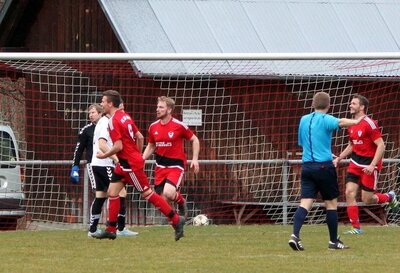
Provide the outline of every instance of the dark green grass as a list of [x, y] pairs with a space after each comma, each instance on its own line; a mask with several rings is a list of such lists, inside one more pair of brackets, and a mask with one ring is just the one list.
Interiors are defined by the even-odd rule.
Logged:
[[[327, 249], [328, 243], [327, 229], [324, 225], [312, 226], [304, 226], [301, 235], [306, 250], [302, 252], [295, 252], [290, 249], [287, 242], [291, 233], [292, 226], [264, 225], [235, 226], [210, 226], [200, 227], [186, 226], [185, 237], [178, 242], [174, 241], [172, 227], [136, 227], [133, 229], [141, 234], [135, 238], [118, 238], [114, 241], [88, 238], [86, 231], [32, 231], [0, 232], [0, 271], [13, 273], [26, 272], [56, 273], [61, 272], [186, 272], [276, 272], [282, 273], [299, 272], [342, 272], [379, 273], [400, 272], [400, 227], [365, 227], [366, 234], [355, 236], [342, 236], [343, 241], [350, 246], [351, 250], [339, 251], [331, 251]], [[340, 232], [347, 228], [341, 225]]]

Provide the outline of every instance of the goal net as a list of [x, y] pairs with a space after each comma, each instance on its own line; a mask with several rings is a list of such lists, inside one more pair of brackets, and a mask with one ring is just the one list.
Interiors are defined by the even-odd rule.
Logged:
[[[369, 115], [380, 123], [386, 145], [384, 167], [379, 176], [378, 190], [384, 192], [393, 190], [400, 194], [399, 154], [400, 130], [399, 126], [400, 98], [400, 58], [335, 59], [331, 58], [310, 59], [226, 58], [209, 59], [196, 57], [192, 58], [172, 59], [158, 59], [94, 60], [74, 59], [48, 60], [15, 60], [0, 58], [1, 106], [0, 123], [10, 125], [17, 136], [21, 163], [25, 178], [23, 203], [26, 213], [17, 223], [24, 228], [36, 228], [40, 225], [80, 226], [87, 224], [88, 211], [93, 195], [88, 184], [84, 182], [85, 174], [81, 170], [81, 181], [77, 186], [69, 183], [69, 172], [79, 129], [88, 123], [87, 107], [91, 104], [100, 101], [102, 92], [108, 89], [118, 90], [122, 94], [127, 112], [131, 114], [143, 134], [147, 138], [147, 128], [156, 118], [155, 111], [158, 96], [166, 95], [176, 100], [175, 116], [189, 125], [199, 138], [201, 145], [201, 172], [196, 176], [187, 168], [181, 193], [187, 198], [189, 209], [189, 221], [198, 214], [206, 214], [213, 224], [292, 223], [295, 210], [300, 200], [301, 149], [296, 142], [299, 117], [312, 111], [311, 104], [313, 95], [320, 90], [330, 93], [332, 106], [329, 113], [338, 117], [349, 117], [349, 104], [353, 94], [362, 94], [370, 100]], [[164, 218], [129, 186], [127, 224], [140, 225], [165, 224]], [[366, 206], [360, 203], [361, 222], [377, 224], [400, 224], [400, 213], [390, 211], [387, 205]], [[345, 162], [338, 170], [341, 193], [339, 204], [340, 222], [347, 223], [344, 193], [346, 166]], [[323, 204], [318, 198], [310, 214], [309, 223], [321, 223], [325, 221]], [[333, 150], [336, 155], [349, 144], [345, 129], [334, 134]], [[146, 165], [146, 172], [152, 182], [154, 162], [150, 160]], [[191, 159], [191, 146], [186, 144], [187, 155]]]

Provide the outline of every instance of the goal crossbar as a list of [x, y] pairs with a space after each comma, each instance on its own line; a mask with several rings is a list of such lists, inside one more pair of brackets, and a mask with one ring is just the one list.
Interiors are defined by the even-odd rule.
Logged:
[[65, 52], [61, 53], [47, 52], [0, 52], [0, 60], [108, 60], [121, 61], [138, 60], [145, 61], [164, 60], [168, 61], [173, 60], [363, 60], [386, 59], [400, 59], [400, 52], [347, 52], [335, 53], [331, 52], [307, 53], [83, 53]]

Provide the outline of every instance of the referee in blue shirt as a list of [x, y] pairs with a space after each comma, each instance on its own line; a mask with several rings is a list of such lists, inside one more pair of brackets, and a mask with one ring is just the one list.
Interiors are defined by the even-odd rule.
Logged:
[[333, 132], [340, 128], [358, 124], [363, 117], [356, 120], [343, 118], [339, 119], [327, 113], [330, 107], [330, 97], [328, 93], [324, 92], [319, 92], [314, 95], [312, 105], [315, 111], [302, 117], [300, 121], [298, 136], [298, 141], [303, 150], [302, 155], [301, 190], [301, 200], [294, 216], [294, 220], [293, 233], [289, 241], [289, 245], [293, 250], [298, 251], [304, 250], [300, 237], [300, 231], [318, 193], [320, 194], [325, 203], [326, 211], [326, 222], [328, 227], [330, 240], [328, 245], [328, 249], [346, 249], [350, 248], [342, 243], [337, 236], [338, 227], [337, 204], [337, 200], [339, 192], [336, 169], [332, 162], [333, 158], [331, 147], [332, 137]]

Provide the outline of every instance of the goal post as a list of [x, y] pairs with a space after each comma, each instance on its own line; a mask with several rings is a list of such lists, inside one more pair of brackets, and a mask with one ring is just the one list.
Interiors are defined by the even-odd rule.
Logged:
[[[102, 92], [108, 89], [116, 89], [122, 94], [127, 112], [131, 114], [143, 134], [147, 137], [147, 128], [156, 119], [155, 112], [158, 95], [171, 96], [176, 102], [175, 116], [189, 125], [199, 138], [201, 145], [201, 172], [196, 176], [187, 168], [182, 190], [189, 204], [189, 220], [199, 214], [206, 214], [212, 223], [220, 224], [247, 223], [291, 223], [295, 209], [300, 199], [300, 166], [301, 150], [297, 143], [297, 126], [301, 116], [312, 111], [311, 104], [314, 92], [323, 91], [330, 93], [332, 106], [329, 113], [339, 117], [349, 117], [349, 104], [353, 94], [360, 93], [370, 100], [369, 114], [380, 123], [386, 145], [384, 169], [380, 172], [378, 189], [384, 192], [393, 190], [400, 194], [399, 164], [400, 160], [400, 126], [398, 121], [400, 109], [400, 53], [392, 53], [215, 54], [85, 53], [8, 53], [0, 52], [1, 109], [0, 122], [10, 125], [14, 130], [20, 144], [20, 163], [25, 170], [26, 219], [31, 227], [36, 223], [50, 223], [71, 226], [87, 225], [87, 208], [93, 198], [89, 186], [83, 183], [71, 185], [68, 176], [79, 129], [88, 123], [87, 109], [90, 104], [100, 101]], [[165, 219], [129, 186], [128, 224], [138, 225], [163, 224]], [[400, 214], [390, 211], [387, 206], [362, 206], [362, 222], [400, 224]], [[341, 193], [340, 200], [340, 221], [346, 223], [344, 189], [345, 162], [338, 170]], [[341, 129], [334, 135], [333, 150], [337, 155], [348, 143], [346, 131]], [[324, 209], [318, 199], [308, 223], [320, 223], [324, 221]], [[152, 182], [154, 162], [150, 160], [146, 165], [146, 173]], [[189, 160], [191, 156], [190, 145], [186, 145]], [[49, 164], [50, 160], [61, 164]], [[81, 182], [84, 176], [82, 164]]]

